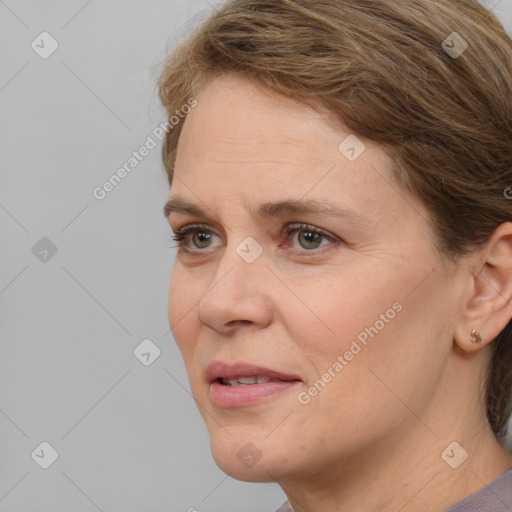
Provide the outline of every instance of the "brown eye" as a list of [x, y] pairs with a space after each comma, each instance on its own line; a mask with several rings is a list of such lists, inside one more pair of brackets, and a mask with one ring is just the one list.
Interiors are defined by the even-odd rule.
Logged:
[[200, 225], [193, 225], [189, 226], [186, 226], [176, 231], [176, 234], [171, 238], [176, 242], [178, 242], [178, 248], [191, 252], [195, 252], [212, 247], [212, 241], [214, 240], [215, 234], [207, 228]]
[[305, 231], [303, 230], [298, 232], [299, 233], [298, 240], [301, 246], [306, 249], [313, 249], [318, 248], [318, 246], [321, 242], [324, 237], [322, 234], [312, 231]]
[[337, 238], [317, 228], [306, 224], [294, 224], [286, 227], [285, 230], [285, 235], [293, 240], [296, 238], [298, 242], [290, 244], [291, 247], [304, 252], [312, 252], [316, 249], [318, 249], [330, 244], [340, 242]]
[[207, 233], [197, 231], [199, 232], [192, 233], [192, 237], [191, 238], [193, 242], [195, 247], [202, 248], [206, 248], [208, 247], [208, 243], [210, 242], [213, 235], [212, 233]]

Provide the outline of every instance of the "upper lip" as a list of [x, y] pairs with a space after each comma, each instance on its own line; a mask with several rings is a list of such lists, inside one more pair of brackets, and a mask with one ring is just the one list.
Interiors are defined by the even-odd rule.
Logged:
[[265, 367], [239, 362], [231, 364], [219, 361], [216, 361], [209, 364], [206, 370], [206, 377], [208, 382], [211, 383], [219, 379], [227, 379], [231, 380], [246, 377], [266, 377], [278, 380], [302, 380], [298, 376], [291, 374], [287, 374]]

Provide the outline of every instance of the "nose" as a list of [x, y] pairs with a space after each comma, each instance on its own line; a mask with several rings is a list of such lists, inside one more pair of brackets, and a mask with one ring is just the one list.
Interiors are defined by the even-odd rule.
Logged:
[[262, 256], [249, 263], [232, 247], [226, 247], [224, 254], [210, 285], [198, 303], [198, 315], [200, 322], [222, 335], [229, 335], [243, 326], [262, 328], [266, 327], [272, 320], [272, 308], [268, 292], [271, 286], [270, 279], [272, 274], [265, 264]]

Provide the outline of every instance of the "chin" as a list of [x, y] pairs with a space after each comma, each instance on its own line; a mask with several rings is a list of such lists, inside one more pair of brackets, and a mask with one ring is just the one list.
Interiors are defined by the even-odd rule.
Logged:
[[210, 445], [213, 458], [219, 468], [234, 479], [247, 482], [273, 482], [280, 477], [283, 470], [283, 460], [278, 447], [273, 445], [268, 439], [252, 440], [250, 435], [244, 437], [239, 435], [231, 437], [225, 432], [218, 432], [210, 435]]

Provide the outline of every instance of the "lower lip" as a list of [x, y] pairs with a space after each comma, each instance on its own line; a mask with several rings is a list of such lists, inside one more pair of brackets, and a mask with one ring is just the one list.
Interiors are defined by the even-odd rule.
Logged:
[[301, 383], [301, 381], [295, 380], [290, 381], [280, 381], [238, 386], [233, 386], [221, 384], [218, 380], [211, 383], [210, 392], [211, 399], [217, 407], [227, 408], [242, 407], [254, 404], [271, 397], [282, 393]]

